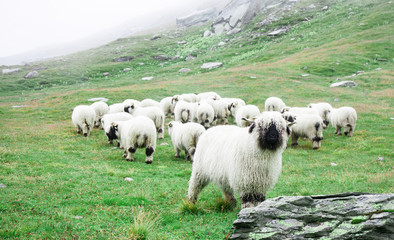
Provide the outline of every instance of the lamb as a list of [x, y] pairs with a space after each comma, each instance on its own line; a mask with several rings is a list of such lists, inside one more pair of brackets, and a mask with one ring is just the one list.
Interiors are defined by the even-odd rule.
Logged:
[[336, 128], [335, 134], [340, 135], [341, 135], [341, 128], [344, 127], [344, 134], [349, 137], [353, 136], [354, 131], [356, 126], [357, 116], [356, 110], [354, 108], [350, 107], [342, 107], [337, 109], [335, 108], [331, 109], [328, 113], [328, 118], [334, 128]]
[[203, 100], [209, 99], [218, 100], [221, 98], [217, 93], [213, 92], [205, 92], [197, 94], [197, 101], [200, 102]]
[[172, 97], [167, 97], [163, 98], [160, 102], [160, 106], [166, 118], [169, 114], [171, 118], [172, 114], [173, 116], [174, 110], [174, 109], [172, 105], [171, 104]]
[[108, 143], [111, 144], [112, 144], [114, 139], [116, 139], [112, 133], [111, 135], [110, 128], [111, 126], [114, 121], [126, 121], [132, 119], [133, 117], [132, 115], [126, 112], [120, 112], [118, 113], [113, 113], [105, 114], [101, 120], [102, 127], [108, 139]]
[[286, 107], [285, 103], [279, 98], [277, 97], [270, 97], [266, 99], [265, 104], [265, 111], [276, 111], [280, 112], [282, 108]]
[[94, 109], [90, 106], [86, 105], [78, 105], [73, 109], [72, 116], [72, 121], [75, 126], [77, 129], [77, 133], [81, 133], [82, 132], [85, 137], [88, 137], [94, 125], [94, 122], [96, 118], [96, 114]]
[[109, 108], [107, 104], [104, 102], [103, 102], [99, 101], [101, 102], [96, 102], [92, 104], [91, 103], [91, 107], [95, 110], [96, 116], [95, 122], [94, 125], [97, 128], [101, 126], [101, 118], [106, 114], [109, 112]]
[[151, 107], [149, 106], [159, 107], [159, 108], [161, 107], [160, 103], [152, 99], [145, 99], [140, 102], [140, 107]]
[[113, 104], [109, 106], [109, 111], [107, 112], [111, 114], [113, 113], [124, 112], [124, 110], [123, 103], [117, 103]]
[[205, 131], [204, 127], [197, 123], [192, 122], [183, 124], [180, 122], [175, 121], [171, 121], [168, 125], [168, 132], [171, 137], [172, 143], [176, 152], [174, 157], [180, 157], [180, 153], [183, 149], [188, 160], [193, 161], [194, 152], [199, 138]]
[[332, 106], [328, 103], [324, 103], [325, 102], [321, 103], [310, 103], [308, 106], [308, 108], [311, 108], [316, 110], [319, 114], [323, 120], [324, 126], [324, 128], [325, 130], [328, 126], [329, 125], [328, 112], [332, 110]]
[[263, 112], [259, 117], [255, 119], [249, 128], [243, 128], [236, 126], [220, 126], [209, 129], [200, 136], [196, 149], [188, 191], [188, 201], [192, 203], [196, 202], [199, 194], [208, 183], [213, 182], [220, 186], [224, 194], [225, 199], [235, 205], [236, 203], [235, 193], [240, 195], [242, 202], [242, 208], [255, 206], [264, 200], [267, 193], [276, 183], [281, 172], [282, 162], [282, 153], [286, 147], [286, 145], [290, 132], [286, 122], [278, 112]]
[[257, 106], [253, 105], [248, 105], [240, 107], [236, 114], [236, 122], [238, 126], [242, 127], [246, 127], [250, 125], [251, 124], [247, 121], [243, 119], [250, 119], [254, 120], [256, 118], [260, 115], [260, 111]]
[[298, 146], [298, 137], [307, 138], [312, 141], [313, 149], [317, 149], [321, 147], [321, 142], [323, 139], [323, 126], [324, 126], [322, 118], [318, 115], [314, 114], [299, 114], [295, 115], [291, 112], [284, 112], [283, 115], [284, 119], [290, 122], [294, 122], [296, 119], [296, 123], [291, 128], [292, 146]]
[[230, 115], [235, 118], [236, 117], [236, 113], [239, 109], [241, 107], [246, 105], [244, 100], [243, 100], [239, 98], [222, 98], [228, 102], [228, 110], [230, 111]]
[[[122, 143], [125, 150], [126, 160], [129, 161], [134, 161], [134, 154], [138, 148], [145, 148], [146, 156], [145, 163], [150, 164], [153, 162], [153, 154], [155, 150], [156, 146], [156, 128], [154, 122], [149, 118], [145, 116], [137, 116], [132, 119], [126, 122], [127, 126], [122, 126], [123, 128], [121, 135]], [[114, 131], [119, 131], [119, 126], [114, 122], [113, 127]]]
[[175, 121], [179, 121], [183, 123], [190, 122], [192, 121], [193, 117], [192, 113], [193, 109], [192, 110], [193, 106], [189, 103], [185, 101], [181, 100], [176, 104], [174, 111], [174, 117]]
[[213, 107], [205, 101], [202, 101], [198, 107], [197, 110], [197, 122], [199, 123], [207, 129], [209, 128], [211, 123], [213, 122], [215, 115]]
[[131, 106], [127, 108], [125, 106], [125, 111], [128, 112], [134, 116], [145, 116], [151, 119], [154, 123], [158, 133], [158, 138], [163, 140], [164, 136], [164, 121], [165, 121], [163, 112], [160, 108], [156, 107], [140, 107], [131, 105]]

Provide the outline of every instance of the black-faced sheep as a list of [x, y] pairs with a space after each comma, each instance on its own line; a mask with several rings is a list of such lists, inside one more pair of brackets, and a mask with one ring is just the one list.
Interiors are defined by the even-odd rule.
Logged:
[[140, 107], [136, 105], [132, 105], [129, 107], [125, 108], [125, 112], [128, 112], [134, 116], [145, 116], [150, 118], [154, 123], [157, 130], [159, 140], [164, 138], [164, 123], [165, 119], [164, 114], [161, 108], [155, 107]]
[[111, 114], [113, 113], [124, 112], [123, 103], [116, 103], [114, 104], [113, 104], [109, 106], [109, 111], [107, 112]]
[[202, 101], [198, 107], [197, 110], [197, 122], [199, 123], [207, 129], [208, 129], [214, 120], [215, 115], [213, 107], [205, 101]]
[[328, 117], [332, 125], [336, 130], [335, 134], [340, 135], [341, 135], [341, 129], [343, 126], [345, 135], [350, 137], [353, 135], [356, 125], [357, 118], [357, 114], [355, 109], [351, 107], [343, 107], [336, 109], [337, 108], [330, 109], [332, 110], [328, 113]]
[[285, 103], [279, 98], [277, 97], [270, 97], [266, 99], [265, 104], [265, 111], [276, 111], [280, 112], [282, 108], [286, 107]]
[[133, 117], [132, 115], [126, 112], [121, 112], [117, 113], [105, 114], [101, 120], [101, 124], [108, 139], [108, 143], [111, 144], [112, 144], [114, 139], [116, 139], [116, 137], [113, 132], [110, 131], [110, 128], [113, 122], [118, 121], [126, 121], [132, 119]]
[[245, 101], [239, 98], [222, 98], [228, 102], [228, 110], [230, 111], [230, 115], [234, 118], [236, 117], [236, 113], [240, 107], [245, 106]]
[[172, 143], [176, 152], [174, 157], [180, 157], [180, 152], [184, 149], [187, 159], [192, 161], [197, 143], [200, 136], [202, 134], [205, 132], [205, 128], [197, 123], [191, 122], [183, 124], [183, 123], [175, 121], [171, 121], [168, 125], [168, 132], [171, 137]]
[[328, 103], [311, 103], [307, 106], [310, 108], [314, 109], [318, 112], [320, 116], [323, 120], [324, 126], [324, 128], [327, 128], [329, 124], [328, 113], [332, 110], [332, 106]]
[[90, 106], [86, 105], [79, 105], [74, 108], [72, 114], [72, 121], [75, 126], [77, 129], [77, 133], [81, 133], [86, 137], [90, 135], [90, 132], [94, 126], [94, 122], [96, 118], [96, 114], [94, 109]]
[[220, 126], [209, 129], [205, 133], [201, 135], [197, 145], [192, 168], [192, 174], [189, 182], [188, 197], [188, 201], [195, 203], [201, 190], [209, 183], [213, 182], [220, 186], [224, 194], [225, 199], [236, 205], [236, 199], [234, 193], [238, 193], [242, 201], [242, 208], [255, 206], [265, 200], [266, 193], [275, 185], [281, 172], [282, 162], [282, 153], [286, 147], [286, 145], [290, 132], [286, 122], [278, 112], [263, 112], [252, 124], [249, 128], [242, 128], [235, 126]]

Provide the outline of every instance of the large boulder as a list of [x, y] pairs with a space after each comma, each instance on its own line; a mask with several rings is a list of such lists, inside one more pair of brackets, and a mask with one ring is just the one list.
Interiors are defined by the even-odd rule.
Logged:
[[256, 207], [242, 209], [238, 215], [238, 219], [233, 224], [233, 233], [230, 239], [345, 239], [391, 239], [394, 235], [394, 194], [343, 193], [332, 195], [302, 196], [279, 197], [266, 200]]
[[186, 16], [180, 17], [181, 18], [176, 18], [176, 23], [177, 27], [188, 27], [192, 26], [209, 21], [210, 20], [215, 17], [216, 13], [216, 9], [212, 8], [208, 8], [200, 11], [196, 11]]

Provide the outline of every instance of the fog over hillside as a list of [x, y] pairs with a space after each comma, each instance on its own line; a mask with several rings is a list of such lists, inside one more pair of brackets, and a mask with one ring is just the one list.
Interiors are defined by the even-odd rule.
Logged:
[[[121, 23], [117, 22], [105, 24], [101, 24], [97, 30], [87, 36], [78, 35], [78, 25], [84, 25], [84, 21], [88, 20], [92, 21], [90, 13], [94, 16], [95, 7], [95, 3], [117, 4], [117, 1], [100, 1], [92, 2], [88, 9], [79, 9], [79, 11], [85, 11], [84, 18], [79, 20], [81, 24], [73, 22], [74, 26], [75, 31], [66, 32], [67, 29], [61, 29], [63, 25], [56, 25], [57, 16], [53, 16], [53, 19], [43, 19], [44, 23], [39, 23], [39, 15], [51, 14], [38, 12], [32, 13], [20, 14], [19, 12], [11, 13], [12, 10], [21, 11], [14, 6], [9, 6], [4, 2], [0, 3], [1, 9], [8, 9], [10, 13], [0, 19], [0, 27], [6, 30], [7, 34], [0, 41], [0, 65], [15, 65], [24, 64], [29, 62], [57, 56], [66, 55], [75, 52], [100, 46], [114, 40], [154, 28], [158, 29], [162, 26], [175, 26], [175, 19], [189, 14], [195, 11], [210, 8], [222, 9], [230, 0], [204, 0], [200, 1], [186, 0], [181, 1], [177, 0], [167, 1], [163, 3], [159, 1], [151, 0], [152, 5], [136, 6], [142, 8], [131, 10], [132, 6], [123, 6], [119, 5], [115, 7], [123, 10], [123, 12], [118, 14], [124, 14], [124, 8], [129, 8], [131, 13], [139, 12], [141, 14], [123, 16], [126, 20]], [[51, 5], [46, 10], [51, 12], [53, 7], [60, 8], [55, 3], [42, 0], [43, 4]], [[65, 23], [71, 19], [75, 21], [77, 16], [68, 12], [69, 16], [65, 19], [59, 19]], [[23, 25], [29, 25], [29, 21], [34, 22], [34, 26], [27, 29], [23, 29]], [[15, 4], [23, 4], [25, 0], [16, 0]], [[64, 35], [59, 34], [57, 31], [67, 35], [67, 39], [73, 39], [66, 42]], [[115, 14], [113, 9], [108, 5], [108, 12]], [[18, 21], [27, 23], [14, 26]], [[31, 17], [38, 17], [35, 23]], [[54, 24], [48, 27], [48, 21]], [[78, 10], [78, 3], [74, 6]], [[34, 4], [30, 2], [25, 4]], [[58, 8], [53, 11], [59, 11]], [[96, 24], [100, 24], [98, 20]], [[13, 52], [13, 48], [17, 48]], [[36, 45], [32, 44], [34, 41]]]

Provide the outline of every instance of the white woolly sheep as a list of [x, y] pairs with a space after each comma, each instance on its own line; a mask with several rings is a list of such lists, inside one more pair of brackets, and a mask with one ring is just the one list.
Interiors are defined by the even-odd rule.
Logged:
[[152, 99], [145, 99], [140, 102], [140, 107], [151, 107], [149, 106], [159, 107], [159, 108], [161, 107], [160, 103]]
[[228, 124], [228, 117], [230, 114], [230, 112], [228, 108], [228, 102], [225, 100], [221, 99], [215, 100], [212, 98], [208, 98], [206, 101], [213, 107], [215, 115], [214, 120], [211, 124], [215, 126], [218, 120], [219, 122], [219, 120], [224, 124]]
[[203, 100], [209, 99], [218, 100], [221, 98], [220, 95], [214, 92], [205, 92], [197, 94], [197, 101], [200, 102]]
[[240, 107], [245, 106], [245, 101], [239, 98], [221, 98], [228, 102], [228, 108], [230, 112], [230, 115], [234, 118], [236, 117], [236, 113]]
[[328, 114], [328, 116], [329, 120], [334, 128], [336, 128], [335, 134], [340, 135], [341, 135], [341, 128], [344, 127], [344, 133], [345, 135], [350, 137], [353, 135], [356, 125], [357, 118], [357, 114], [355, 109], [351, 107], [342, 107], [337, 109], [335, 108], [331, 109]]
[[284, 112], [283, 115], [284, 119], [290, 122], [297, 122], [291, 126], [291, 130], [292, 146], [297, 146], [299, 137], [308, 139], [312, 141], [313, 149], [317, 149], [321, 147], [321, 142], [323, 139], [323, 122], [322, 118], [318, 115], [314, 114], [298, 114], [296, 115], [291, 112]]
[[106, 114], [109, 112], [109, 108], [107, 104], [105, 102], [99, 101], [101, 102], [96, 102], [92, 104], [91, 103], [91, 107], [95, 110], [96, 116], [95, 122], [94, 126], [98, 128], [99, 127], [101, 126], [101, 118]]
[[265, 111], [276, 111], [280, 112], [282, 108], [286, 107], [285, 103], [279, 98], [277, 97], [270, 97], [266, 99], [265, 104]]
[[86, 137], [90, 135], [90, 132], [94, 126], [94, 122], [96, 118], [96, 114], [94, 109], [90, 106], [86, 105], [79, 105], [74, 108], [72, 114], [72, 121], [75, 126], [77, 129], [77, 133], [82, 133]]
[[132, 119], [133, 117], [132, 115], [126, 112], [121, 112], [117, 113], [105, 114], [101, 120], [101, 124], [107, 137], [108, 137], [108, 143], [111, 144], [112, 144], [114, 139], [116, 139], [113, 134], [110, 133], [110, 128], [113, 122], [116, 121], [126, 121]]
[[[119, 143], [119, 147], [123, 149], [124, 149], [126, 136], [128, 133], [129, 127], [131, 126], [129, 121], [131, 121], [132, 117], [130, 120], [122, 121], [113, 121], [109, 127], [107, 132], [106, 133], [108, 137], [109, 138], [113, 140], [117, 139]], [[124, 157], [126, 157], [126, 150], [125, 153]]]
[[300, 107], [285, 107], [281, 109], [281, 113], [287, 112], [291, 112], [295, 116], [299, 114], [311, 114], [320, 116], [318, 111], [314, 109], [310, 108]]
[[286, 147], [286, 145], [290, 132], [286, 122], [278, 112], [263, 112], [252, 124], [249, 128], [242, 128], [235, 126], [220, 126], [209, 129], [200, 136], [196, 149], [188, 191], [188, 201], [195, 203], [201, 190], [209, 183], [213, 182], [220, 186], [224, 194], [225, 199], [235, 205], [236, 203], [235, 193], [240, 195], [242, 202], [242, 208], [255, 206], [265, 200], [266, 193], [275, 185], [281, 172], [282, 164], [282, 153]]
[[111, 114], [113, 113], [124, 112], [124, 110], [123, 103], [117, 103], [113, 104], [109, 106], [109, 111], [107, 112]]
[[310, 108], [314, 109], [318, 112], [320, 116], [323, 120], [324, 125], [324, 129], [328, 127], [329, 124], [328, 113], [332, 110], [332, 106], [328, 103], [324, 103], [324, 102], [322, 103], [311, 103], [307, 106]]
[[155, 107], [139, 107], [135, 106], [133, 109], [131, 105], [129, 108], [125, 108], [125, 111], [128, 112], [134, 116], [145, 116], [151, 119], [154, 123], [158, 133], [158, 138], [163, 140], [164, 136], [164, 123], [165, 119], [164, 114], [161, 108]]
[[[152, 154], [154, 153], [156, 146], [156, 137], [157, 139], [156, 128], [154, 122], [149, 118], [145, 116], [137, 116], [127, 122], [128, 126], [126, 127], [124, 126], [128, 131], [122, 134], [122, 142], [124, 146], [126, 158], [127, 161], [134, 161], [134, 154], [138, 148], [145, 148], [146, 156], [145, 163], [150, 164], [153, 162], [153, 158]], [[114, 129], [118, 129], [118, 126], [114, 125]]]
[[170, 118], [173, 114], [174, 110], [171, 104], [172, 97], [167, 97], [163, 98], [160, 102], [160, 106], [166, 118], [169, 114], [170, 116]]
[[190, 103], [189, 104], [191, 108], [192, 122], [198, 122], [197, 110], [199, 105], [200, 105], [200, 103], [194, 102]]
[[123, 111], [125, 112], [129, 112], [130, 114], [132, 110], [133, 112], [133, 109], [140, 107], [141, 104], [140, 101], [132, 99], [126, 99], [125, 101], [124, 99], [123, 106]]
[[244, 120], [244, 118], [253, 120], [259, 116], [260, 115], [260, 111], [257, 106], [253, 105], [248, 105], [240, 107], [236, 114], [236, 122], [238, 126], [242, 127], [246, 127], [250, 125], [250, 124], [248, 121]]
[[199, 138], [205, 131], [204, 127], [197, 123], [191, 122], [183, 124], [183, 123], [175, 121], [171, 121], [168, 125], [168, 132], [171, 137], [172, 143], [176, 152], [174, 157], [180, 157], [180, 153], [183, 149], [188, 160], [193, 161], [194, 152]]
[[197, 110], [197, 122], [199, 123], [207, 129], [209, 128], [214, 119], [215, 115], [213, 107], [205, 101], [202, 101], [198, 107]]
[[180, 100], [176, 105], [174, 111], [174, 117], [175, 121], [179, 121], [183, 123], [190, 122], [192, 121], [193, 117], [193, 108], [192, 104], [183, 100]]

